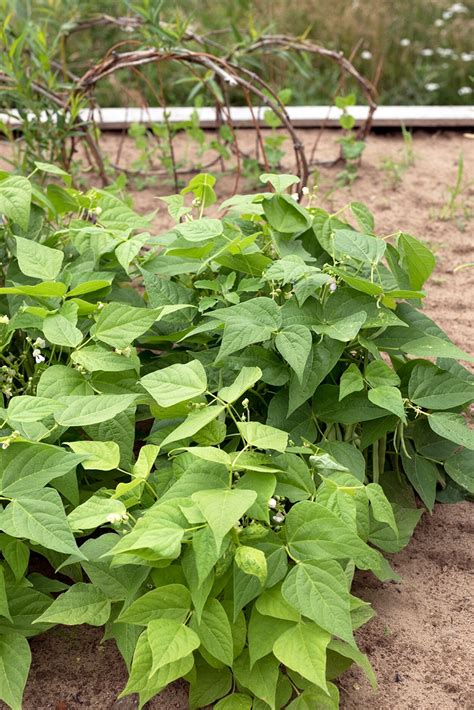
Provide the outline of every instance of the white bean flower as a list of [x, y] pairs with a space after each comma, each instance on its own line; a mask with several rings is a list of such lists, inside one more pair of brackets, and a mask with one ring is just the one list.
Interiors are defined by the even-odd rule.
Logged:
[[430, 92], [432, 92], [437, 91], [440, 87], [440, 85], [438, 83], [434, 82], [429, 82], [425, 85], [425, 89]]
[[41, 354], [41, 350], [39, 348], [35, 348], [32, 353], [35, 360], [36, 364], [39, 364], [45, 362], [45, 357]]
[[465, 96], [469, 95], [473, 93], [473, 91], [472, 87], [466, 86], [462, 86], [458, 91], [458, 95], [461, 96]]
[[411, 45], [411, 40], [408, 38], [402, 38], [400, 41], [400, 46], [405, 47], [407, 47]]

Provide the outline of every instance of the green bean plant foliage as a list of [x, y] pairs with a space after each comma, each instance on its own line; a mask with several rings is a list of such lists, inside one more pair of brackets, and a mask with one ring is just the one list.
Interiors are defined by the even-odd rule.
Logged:
[[[178, 194], [163, 199], [175, 225], [159, 237], [153, 233], [152, 215], [141, 216], [109, 190], [74, 190], [66, 172], [41, 162], [32, 177], [0, 174], [1, 251], [0, 326], [2, 393], [0, 551], [0, 698], [14, 710], [20, 709], [30, 663], [29, 638], [60, 624], [104, 626], [104, 638], [114, 640], [130, 673], [121, 695], [139, 694], [139, 707], [180, 677], [189, 683], [189, 708], [213, 706], [218, 710], [338, 708], [336, 677], [355, 661], [376, 685], [368, 659], [357, 647], [353, 631], [373, 616], [370, 605], [350, 593], [355, 569], [369, 570], [381, 580], [397, 578], [383, 554], [396, 552], [406, 545], [424, 509], [432, 510], [436, 500], [454, 502], [473, 493], [474, 434], [462, 413], [473, 397], [473, 375], [456, 361], [474, 359], [459, 349], [420, 309], [423, 285], [436, 263], [428, 247], [404, 232], [376, 237], [373, 216], [363, 204], [353, 202], [335, 216], [313, 205], [313, 195], [296, 202], [288, 192], [298, 179], [290, 175], [262, 174], [262, 193], [235, 196], [216, 208], [213, 175], [200, 173]], [[39, 189], [35, 177], [46, 173], [50, 184]]]

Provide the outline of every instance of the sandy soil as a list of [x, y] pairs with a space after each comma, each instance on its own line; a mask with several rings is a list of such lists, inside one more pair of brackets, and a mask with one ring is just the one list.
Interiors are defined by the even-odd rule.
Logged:
[[[360, 647], [369, 655], [379, 679], [379, 692], [375, 694], [358, 670], [350, 670], [341, 680], [341, 707], [345, 710], [467, 710], [474, 707], [474, 692], [468, 683], [474, 659], [474, 638], [472, 630], [472, 535], [474, 524], [472, 504], [437, 506], [433, 516], [425, 515], [407, 549], [392, 558], [392, 564], [402, 577], [402, 583], [380, 583], [368, 574], [357, 575], [354, 593], [372, 603], [379, 615], [357, 633]], [[351, 200], [365, 201], [374, 213], [379, 235], [403, 230], [425, 240], [435, 251], [439, 262], [427, 288], [426, 310], [461, 348], [473, 352], [474, 321], [471, 310], [474, 291], [474, 269], [453, 270], [459, 265], [474, 261], [473, 222], [466, 217], [473, 212], [474, 142], [460, 133], [427, 134], [418, 131], [414, 137], [415, 164], [405, 172], [401, 183], [395, 190], [381, 164], [388, 159], [399, 160], [404, 146], [398, 135], [375, 135], [370, 138], [356, 184], [351, 188], [333, 190], [337, 168], [321, 168], [318, 182], [323, 205], [335, 211]], [[132, 709], [133, 698], [113, 704], [127, 677], [120, 657], [110, 642], [100, 645], [101, 629], [62, 627], [32, 641], [33, 665], [25, 696], [24, 710]], [[442, 222], [438, 216], [455, 181], [458, 156], [464, 152], [464, 192], [458, 199], [457, 218]], [[184, 710], [188, 707], [184, 686], [177, 683], [148, 704], [151, 710]], [[157, 180], [155, 185], [134, 194], [136, 208], [145, 212], [158, 207], [157, 196], [173, 192], [168, 183]], [[318, 153], [320, 160], [334, 157], [334, 132], [325, 133]], [[219, 197], [229, 195], [234, 178], [226, 176], [219, 180]], [[123, 165], [132, 163], [133, 149], [127, 141], [122, 150]], [[157, 229], [170, 223], [163, 208], [154, 220]], [[105, 135], [102, 143], [112, 154], [117, 138]], [[300, 131], [304, 144], [312, 145], [314, 132]], [[253, 145], [253, 135], [242, 130], [242, 145]], [[292, 170], [289, 158], [284, 169]]]

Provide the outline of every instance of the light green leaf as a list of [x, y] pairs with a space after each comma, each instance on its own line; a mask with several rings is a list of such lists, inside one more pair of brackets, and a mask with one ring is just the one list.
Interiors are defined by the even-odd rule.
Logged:
[[285, 328], [276, 335], [275, 342], [275, 346], [282, 356], [294, 371], [300, 382], [302, 382], [306, 365], [312, 348], [312, 338], [310, 330], [305, 325], [293, 325]]
[[382, 360], [374, 360], [369, 363], [365, 369], [365, 377], [371, 386], [374, 388], [382, 386], [394, 386], [396, 387], [400, 385], [400, 379], [394, 370]]
[[136, 401], [137, 395], [104, 395], [72, 396], [64, 397], [62, 401], [65, 406], [62, 410], [55, 412], [55, 416], [56, 422], [62, 426], [68, 427], [75, 426], [85, 426], [99, 423], [112, 419], [129, 407]]
[[26, 538], [49, 549], [82, 557], [80, 553], [68, 524], [61, 499], [56, 490], [49, 488], [45, 488], [34, 492], [30, 498], [25, 495], [20, 498], [11, 501], [0, 516], [0, 529], [13, 537]]
[[197, 634], [182, 623], [170, 618], [161, 618], [149, 621], [147, 633], [152, 655], [152, 665], [150, 675], [152, 676], [162, 667], [186, 657], [199, 647], [201, 642]]
[[369, 233], [373, 231], [375, 225], [375, 221], [373, 216], [367, 206], [362, 203], [354, 201], [350, 203], [350, 208], [360, 225], [363, 230]]
[[432, 430], [440, 436], [454, 442], [471, 450], [474, 450], [474, 431], [468, 427], [465, 419], [460, 415], [452, 413], [440, 413], [436, 412], [428, 416], [428, 421]]
[[139, 308], [119, 303], [109, 303], [102, 308], [95, 324], [91, 329], [91, 336], [116, 348], [123, 349], [132, 344], [134, 340], [148, 331], [151, 327], [160, 317], [162, 309], [157, 309]]
[[385, 386], [380, 386], [368, 391], [368, 399], [374, 404], [395, 414], [404, 422], [406, 422], [406, 416], [402, 396], [400, 391], [397, 387]]
[[18, 265], [23, 274], [30, 277], [40, 279], [43, 281], [54, 281], [61, 270], [64, 256], [62, 251], [45, 246], [31, 239], [27, 239], [20, 237], [16, 237], [17, 255]]
[[361, 311], [345, 317], [334, 320], [330, 322], [317, 324], [312, 326], [312, 330], [321, 335], [326, 335], [333, 339], [343, 342], [351, 341], [357, 335], [367, 318], [367, 314]]
[[193, 436], [215, 419], [224, 411], [225, 407], [222, 405], [211, 405], [201, 409], [192, 410], [186, 419], [163, 440], [162, 445], [163, 447], [180, 440]]
[[257, 497], [257, 493], [253, 491], [241, 489], [230, 489], [228, 490], [217, 489], [211, 490], [198, 491], [192, 494], [191, 498], [199, 507], [214, 535], [218, 549], [219, 549], [224, 537], [234, 525], [239, 520], [255, 501]]
[[150, 473], [151, 470], [160, 451], [160, 447], [151, 444], [142, 446], [139, 452], [139, 455], [135, 463], [132, 468], [132, 474], [137, 478], [142, 479], [146, 479]]
[[71, 529], [75, 532], [94, 529], [105, 523], [110, 519], [118, 516], [119, 520], [126, 512], [126, 507], [120, 500], [97, 495], [93, 495], [86, 501], [77, 507], [68, 515], [67, 519]]
[[333, 684], [328, 682], [327, 686], [329, 695], [321, 689], [317, 688], [309, 688], [305, 690], [299, 695], [287, 706], [287, 710], [316, 710], [339, 710], [339, 689]]
[[408, 479], [413, 487], [429, 510], [433, 510], [436, 494], [436, 489], [438, 478], [438, 472], [435, 464], [429, 460], [415, 453], [412, 446], [407, 442], [406, 445], [408, 455], [402, 450], [402, 458], [403, 468]]
[[416, 290], [420, 290], [431, 274], [436, 264], [436, 259], [431, 251], [423, 244], [418, 240], [406, 233], [399, 233], [397, 241], [397, 245], [401, 258], [401, 265], [408, 274], [411, 287]]
[[20, 176], [12, 175], [0, 181], [0, 213], [3, 214], [14, 223], [18, 224], [25, 232], [28, 228], [32, 190], [30, 181], [26, 178]]
[[295, 671], [308, 680], [327, 692], [326, 673], [326, 649], [331, 637], [327, 632], [312, 622], [301, 622], [278, 638], [273, 647], [273, 654], [288, 668]]
[[184, 586], [180, 584], [168, 584], [148, 592], [134, 601], [125, 609], [121, 613], [118, 620], [125, 623], [144, 626], [154, 619], [165, 618], [173, 619], [181, 623], [185, 620], [191, 608], [191, 596], [189, 590]]
[[218, 392], [218, 397], [224, 401], [230, 403], [232, 403], [237, 400], [262, 377], [262, 370], [258, 367], [243, 367], [232, 384], [226, 387], [222, 387]]
[[339, 401], [340, 401], [350, 394], [364, 389], [364, 384], [363, 377], [358, 367], [353, 363], [347, 367], [341, 377], [339, 387]]
[[59, 447], [40, 443], [13, 442], [8, 449], [0, 453], [0, 460], [3, 473], [1, 484], [1, 494], [10, 497], [18, 497], [31, 494], [35, 490], [43, 488], [47, 483], [72, 471], [85, 457], [72, 454]]
[[91, 345], [71, 353], [71, 358], [74, 363], [82, 366], [89, 372], [95, 372], [99, 371], [114, 372], [125, 371], [133, 369], [139, 370], [139, 363], [136, 357], [128, 357], [112, 351], [98, 345]]
[[34, 623], [48, 623], [70, 625], [88, 624], [94, 626], [103, 626], [110, 616], [111, 606], [110, 602], [100, 590], [95, 585], [80, 582], [71, 586], [68, 590], [56, 598], [48, 609]]
[[[22, 698], [29, 672], [31, 661], [31, 654], [28, 641], [22, 635], [14, 633], [8, 633], [0, 635], [0, 699], [4, 701], [12, 710], [22, 710]], [[0, 192], [0, 211], [3, 210]]]
[[173, 230], [179, 234], [179, 236], [190, 242], [204, 242], [215, 239], [223, 233], [223, 225], [221, 221], [217, 219], [203, 218], [186, 221], [175, 226]]
[[47, 316], [43, 322], [43, 333], [48, 341], [54, 344], [67, 347], [77, 347], [83, 338], [83, 334], [70, 320], [60, 313], [55, 313]]
[[414, 367], [411, 374], [408, 387], [408, 392], [410, 400], [419, 406], [431, 409], [445, 410], [462, 405], [474, 399], [474, 387], [469, 385], [463, 380], [448, 372], [443, 371], [430, 363], [426, 362]]
[[276, 428], [256, 422], [238, 422], [238, 428], [242, 436], [247, 444], [262, 449], [269, 449], [278, 451], [284, 453], [288, 444], [288, 433]]
[[392, 529], [396, 536], [398, 536], [398, 529], [392, 507], [384, 492], [383, 488], [378, 483], [370, 482], [364, 489], [368, 499], [370, 501], [374, 518], [380, 522], [386, 523]]
[[272, 228], [280, 232], [287, 233], [301, 232], [309, 228], [311, 224], [311, 219], [309, 213], [297, 204], [289, 195], [277, 194], [272, 197], [264, 199], [262, 203], [265, 215]]
[[244, 688], [249, 690], [258, 698], [269, 705], [272, 710], [276, 710], [276, 706], [275, 702], [278, 680], [280, 673], [278, 661], [271, 653], [260, 659], [250, 668], [248, 651], [244, 651], [234, 662], [233, 669], [234, 674], [238, 681]]
[[9, 402], [7, 413], [8, 419], [14, 422], [25, 423], [36, 422], [46, 418], [62, 407], [61, 403], [53, 399], [28, 395], [13, 396]]
[[10, 614], [7, 595], [5, 582], [4, 567], [0, 565], [0, 616], [5, 618], [14, 623]]
[[205, 314], [224, 323], [224, 333], [218, 357], [219, 360], [249, 345], [269, 339], [281, 326], [281, 308], [269, 297], [258, 297], [237, 305]]
[[61, 401], [62, 397], [70, 395], [84, 395], [93, 394], [92, 388], [83, 375], [73, 368], [58, 364], [50, 366], [42, 373], [37, 386], [37, 396]]
[[284, 174], [264, 173], [259, 176], [260, 181], [263, 183], [270, 183], [276, 192], [283, 192], [292, 185], [297, 184], [300, 180], [300, 178], [294, 175], [288, 174]]
[[217, 599], [209, 599], [205, 605], [202, 614], [200, 622], [195, 624], [194, 627], [204, 648], [213, 656], [228, 666], [232, 666], [233, 660], [233, 642], [231, 626], [227, 615], [223, 607]]
[[264, 552], [256, 548], [243, 545], [240, 545], [236, 550], [234, 559], [239, 568], [246, 574], [255, 576], [264, 585], [267, 577], [267, 562]]
[[18, 285], [10, 287], [0, 287], [0, 294], [16, 294], [27, 295], [38, 298], [53, 297], [62, 297], [66, 292], [67, 288], [65, 284], [54, 282], [43, 282], [33, 285]]
[[342, 566], [333, 560], [321, 560], [295, 565], [284, 581], [282, 587], [282, 594], [286, 601], [302, 614], [315, 622], [323, 629], [353, 644], [354, 643], [350, 613], [350, 598], [347, 586], [347, 582]]
[[194, 398], [205, 392], [207, 388], [207, 379], [205, 370], [199, 360], [193, 360], [185, 364], [176, 364], [151, 373], [143, 377], [140, 382], [160, 406], [165, 407], [170, 407], [181, 402]]
[[66, 445], [70, 447], [75, 453], [81, 455], [82, 463], [83, 468], [87, 470], [96, 470], [107, 471], [115, 469], [119, 466], [120, 458], [120, 450], [118, 444], [112, 441], [90, 441], [82, 440], [80, 441], [66, 442]]
[[214, 705], [214, 710], [251, 710], [252, 704], [252, 699], [247, 695], [239, 693], [233, 693], [229, 695], [222, 699]]
[[465, 449], [461, 449], [450, 456], [444, 463], [445, 470], [452, 479], [459, 485], [466, 489], [472, 494], [474, 493], [474, 454], [472, 450]]

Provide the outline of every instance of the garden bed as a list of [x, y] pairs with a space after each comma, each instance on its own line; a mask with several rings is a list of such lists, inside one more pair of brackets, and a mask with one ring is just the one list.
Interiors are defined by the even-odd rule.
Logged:
[[[433, 516], [425, 516], [408, 548], [392, 559], [393, 566], [403, 579], [402, 583], [380, 583], [367, 574], [358, 574], [354, 593], [373, 603], [380, 616], [358, 632], [358, 644], [369, 656], [379, 677], [380, 691], [375, 702], [380, 710], [442, 708], [447, 710], [470, 706], [464, 682], [472, 663], [466, 638], [470, 621], [468, 592], [470, 577], [469, 551], [472, 526], [472, 507], [468, 504], [437, 507]], [[473, 260], [472, 224], [469, 220], [469, 195], [466, 190], [458, 198], [458, 207], [449, 221], [440, 221], [439, 215], [455, 182], [459, 155], [463, 151], [465, 168], [464, 184], [468, 184], [474, 143], [461, 134], [447, 133], [434, 135], [417, 133], [413, 142], [415, 163], [405, 171], [395, 190], [393, 168], [381, 168], [385, 161], [401, 161], [403, 143], [398, 136], [371, 136], [358, 177], [353, 187], [333, 190], [335, 175], [340, 168], [321, 168], [320, 187], [323, 205], [335, 211], [349, 201], [362, 199], [375, 214], [378, 233], [388, 234], [395, 229], [402, 229], [425, 240], [437, 252], [438, 266], [428, 285], [426, 312], [434, 317], [456, 344], [472, 352], [473, 332], [472, 311], [473, 269], [454, 271], [456, 267]], [[74, 710], [78, 708], [112, 708], [117, 693], [122, 689], [126, 674], [121, 660], [112, 643], [99, 644], [101, 633], [98, 629], [60, 627], [32, 641], [34, 661], [23, 707], [27, 710], [37, 709]], [[374, 694], [354, 670], [341, 681], [341, 704], [342, 708], [363, 709], [374, 703]], [[133, 194], [135, 206], [141, 213], [157, 208], [157, 195], [173, 193], [173, 186], [160, 180], [159, 190], [154, 185]], [[149, 708], [187, 708], [187, 699], [179, 684], [149, 703]], [[335, 136], [328, 132], [322, 137], [318, 155], [320, 159], [330, 159], [336, 153]], [[235, 177], [229, 174], [220, 180], [219, 196], [223, 198], [231, 192]], [[117, 136], [103, 135], [102, 145], [113, 157]], [[134, 149], [126, 140], [122, 154], [122, 164], [131, 164]], [[241, 147], [253, 145], [255, 140], [253, 133], [242, 131]], [[155, 219], [155, 226], [161, 229], [169, 223], [162, 209]], [[301, 138], [311, 146], [315, 136], [314, 132], [300, 131]], [[115, 706], [124, 708], [132, 707], [128, 698]]]

